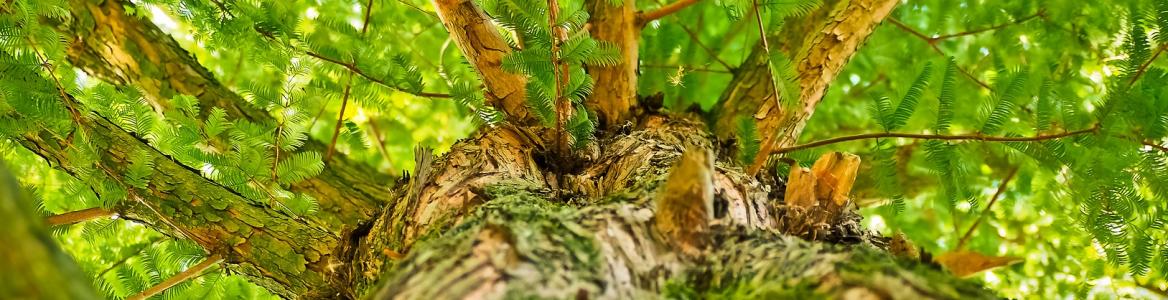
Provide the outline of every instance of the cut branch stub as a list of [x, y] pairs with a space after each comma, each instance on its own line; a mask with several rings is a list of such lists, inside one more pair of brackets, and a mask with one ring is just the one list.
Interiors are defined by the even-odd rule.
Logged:
[[784, 200], [787, 205], [796, 207], [809, 208], [816, 206], [830, 206], [832, 211], [831, 215], [837, 214], [847, 203], [848, 197], [855, 180], [860, 162], [859, 157], [852, 154], [837, 152], [830, 152], [822, 155], [814, 164], [811, 169], [799, 167], [793, 167], [789, 174]]
[[812, 168], [812, 172], [817, 180], [815, 191], [816, 198], [826, 201], [841, 207], [845, 205], [848, 199], [848, 194], [851, 190], [854, 183], [860, 160], [856, 155], [838, 152], [832, 152], [823, 155], [816, 161]]
[[816, 198], [816, 179], [814, 173], [809, 169], [795, 166], [791, 168], [788, 178], [784, 198], [785, 203], [790, 206], [805, 208], [810, 208], [818, 205], [818, 201]]
[[713, 157], [710, 151], [702, 148], [692, 147], [684, 152], [678, 162], [672, 169], [663, 189], [659, 191], [656, 201], [657, 214], [654, 218], [654, 228], [666, 241], [679, 248], [682, 254], [693, 257], [698, 256], [708, 243], [706, 236], [710, 221], [714, 220]]

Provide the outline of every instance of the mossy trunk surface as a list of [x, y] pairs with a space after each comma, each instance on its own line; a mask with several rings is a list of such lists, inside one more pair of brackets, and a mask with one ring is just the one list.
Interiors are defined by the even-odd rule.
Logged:
[[[862, 228], [853, 207], [832, 218], [811, 222], [801, 210], [784, 205], [782, 179], [767, 172], [748, 177], [719, 139], [694, 117], [639, 109], [611, 113], [610, 129], [581, 149], [558, 154], [548, 129], [525, 125], [520, 105], [509, 124], [482, 128], [440, 156], [418, 148], [416, 169], [404, 178], [391, 179], [338, 157], [320, 175], [290, 188], [319, 200], [322, 211], [308, 216], [291, 216], [268, 202], [249, 199], [159, 151], [146, 140], [97, 115], [85, 114], [63, 134], [48, 128], [23, 135], [18, 142], [54, 166], [73, 174], [101, 174], [113, 180], [87, 182], [103, 197], [129, 198], [112, 211], [174, 237], [190, 239], [224, 261], [225, 267], [285, 298], [493, 299], [526, 297], [591, 299], [696, 298], [836, 298], [943, 299], [992, 297], [990, 292], [926, 264], [894, 258], [885, 252], [885, 239]], [[72, 23], [54, 25], [72, 36], [69, 59], [97, 79], [138, 87], [158, 111], [172, 110], [171, 95], [195, 95], [202, 109], [223, 108], [234, 121], [271, 122], [272, 118], [223, 86], [187, 52], [148, 21], [126, 16], [128, 2], [73, 0]], [[448, 26], [467, 19], [483, 20], [482, 12], [471, 2], [438, 0], [435, 7], [458, 10], [440, 12]], [[132, 153], [149, 153], [156, 171], [141, 185], [126, 179]], [[496, 103], [507, 109], [520, 95], [486, 81]], [[78, 157], [76, 147], [89, 147], [102, 157], [94, 161]], [[601, 107], [624, 107], [635, 99], [605, 99]], [[479, 57], [475, 67], [491, 68], [495, 54]], [[831, 13], [865, 11], [832, 3]], [[755, 67], [740, 70], [742, 79], [762, 73]], [[310, 140], [304, 148], [320, 152], [325, 145]], [[878, 19], [856, 26], [870, 31]], [[718, 153], [704, 160], [690, 153]], [[77, 108], [85, 105], [67, 97], [63, 100]], [[852, 51], [863, 38], [848, 39]], [[856, 20], [832, 14], [832, 20]], [[855, 1], [867, 8], [872, 1]], [[481, 32], [467, 29], [453, 34]]]

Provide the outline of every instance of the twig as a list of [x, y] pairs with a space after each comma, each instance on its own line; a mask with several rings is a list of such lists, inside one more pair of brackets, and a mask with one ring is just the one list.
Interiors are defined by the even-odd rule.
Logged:
[[701, 0], [679, 0], [679, 1], [663, 6], [655, 10], [640, 13], [638, 20], [641, 25], [667, 16], [699, 2]]
[[[943, 56], [948, 57], [948, 55], [936, 45], [938, 41], [925, 35], [894, 18], [888, 18], [889, 22], [890, 22], [900, 29], [909, 33], [910, 34], [919, 38], [926, 42], [935, 52]], [[963, 67], [957, 66], [957, 69], [964, 75], [980, 86], [987, 89], [992, 90], [991, 86], [977, 78], [971, 73]]]
[[938, 41], [953, 38], [964, 36], [972, 35], [988, 31], [997, 30], [1013, 25], [1024, 23], [1035, 18], [1045, 15], [1045, 9], [1039, 9], [1036, 13], [1016, 20], [1011, 22], [1007, 22], [983, 28], [976, 29], [933, 37], [929, 40]]
[[233, 19], [235, 19], [236, 18], [221, 0], [212, 0], [211, 2], [215, 4], [222, 11]]
[[370, 75], [363, 70], [359, 68], [356, 64], [345, 62], [341, 60], [329, 57], [310, 51], [306, 51], [305, 54], [309, 56], [314, 57], [327, 62], [339, 65], [360, 76], [370, 81], [389, 88], [400, 91], [420, 97], [439, 98], [451, 98], [451, 94], [428, 92], [419, 92], [415, 93], [401, 89], [381, 79], [376, 78]]
[[68, 212], [47, 217], [47, 222], [50, 226], [69, 225], [95, 219], [114, 215], [116, 212], [99, 207], [91, 208]]
[[680, 26], [694, 42], [697, 45], [701, 48], [714, 60], [726, 68], [726, 70], [734, 70], [735, 68], [730, 65], [726, 62], [719, 58], [717, 53], [702, 43], [696, 33], [695, 33], [687, 26], [679, 24]]
[[52, 80], [62, 100], [70, 112], [74, 122], [78, 125], [78, 129], [80, 129], [81, 120], [79, 111], [77, 110], [69, 100], [69, 97], [60, 81], [55, 74], [53, 66], [49, 61], [47, 55], [43, 55], [37, 50], [35, 41], [30, 37], [25, 37], [29, 42], [36, 57], [40, 62], [41, 66]]
[[[335, 145], [339, 136], [340, 129], [343, 123], [345, 111], [347, 107], [347, 103], [350, 96], [353, 75], [357, 72], [356, 63], [356, 59], [351, 63], [342, 63], [350, 69], [343, 93], [342, 102], [329, 147], [326, 155], [323, 161], [329, 162], [335, 150]], [[373, 7], [373, 0], [369, 0], [366, 6], [366, 10], [360, 32], [362, 39], [367, 31], [371, 14]]]
[[354, 73], [350, 72], [343, 93], [342, 102], [331, 140], [327, 153], [324, 159], [327, 163], [331, 158], [335, 150], [335, 145], [338, 138], [340, 129], [343, 123], [345, 111], [347, 107], [347, 103], [350, 95], [352, 78]]
[[639, 67], [645, 68], [660, 69], [670, 69], [675, 70], [679, 68], [683, 68], [684, 70], [698, 72], [718, 73], [727, 74], [732, 74], [732, 71], [725, 70], [713, 69], [702, 67], [696, 67], [684, 65], [652, 65], [644, 64]]
[[1005, 191], [1010, 181], [1018, 171], [1019, 167], [1014, 167], [999, 184], [998, 188], [989, 201], [983, 211], [960, 239], [956, 248], [957, 251], [963, 249], [966, 243], [972, 235], [975, 230], [989, 213], [993, 206]]
[[147, 248], [161, 241], [161, 238], [157, 237], [154, 237], [146, 243], [138, 245], [138, 249], [131, 254], [127, 255], [123, 257], [113, 264], [99, 272], [94, 278], [102, 278], [106, 274], [126, 262], [130, 259], [140, 254]]
[[381, 132], [379, 128], [375, 119], [370, 119], [368, 123], [370, 126], [379, 150], [387, 162], [390, 162], [390, 170], [393, 168], [392, 162], [390, 161], [390, 157], [385, 147]]
[[199, 264], [179, 273], [163, 282], [151, 287], [141, 293], [125, 298], [129, 300], [143, 300], [158, 294], [167, 289], [197, 276], [214, 265], [224, 260], [220, 255], [216, 254], [209, 257]]
[[1141, 65], [1131, 79], [1128, 84], [1129, 88], [1144, 74], [1149, 67], [1165, 50], [1168, 50], [1168, 43], [1160, 46], [1152, 56], [1152, 57], [1142, 64]]
[[1158, 150], [1163, 152], [1168, 153], [1168, 147], [1166, 147], [1156, 143], [1148, 141], [1142, 141], [1141, 143], [1146, 146], [1152, 147]]
[[1072, 136], [1096, 132], [1099, 128], [1098, 125], [1090, 128], [1050, 135], [1039, 135], [1031, 137], [1017, 137], [987, 136], [978, 134], [958, 135], [945, 135], [925, 134], [903, 133], [871, 133], [840, 137], [807, 143], [777, 150], [770, 154], [779, 154], [838, 143], [856, 140], [879, 138], [905, 138], [920, 139], [943, 140], [969, 140], [999, 142], [1018, 142], [1037, 141], [1062, 138]]

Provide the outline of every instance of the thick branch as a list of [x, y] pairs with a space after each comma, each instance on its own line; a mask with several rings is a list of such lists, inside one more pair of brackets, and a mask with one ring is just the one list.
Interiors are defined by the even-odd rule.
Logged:
[[700, 2], [700, 0], [680, 0], [661, 7], [655, 10], [639, 13], [638, 20], [641, 25], [664, 17], [677, 12], [696, 3]]
[[[773, 101], [774, 88], [767, 63], [768, 56], [760, 41], [752, 49], [749, 55], [741, 65], [732, 69], [734, 77], [722, 94], [719, 103], [714, 112], [717, 117], [713, 130], [721, 140], [726, 140], [734, 137], [737, 118], [752, 115], [765, 100]], [[806, 33], [815, 30], [825, 23], [833, 9], [841, 0], [827, 0], [821, 7], [806, 15], [791, 17], [784, 21], [783, 32], [768, 32], [768, 40], [775, 41], [775, 51], [782, 51], [789, 57], [794, 57], [796, 52], [803, 47]], [[742, 29], [755, 22], [740, 22]]]
[[[829, 16], [828, 21], [817, 30], [810, 31], [804, 40], [805, 44], [798, 51], [794, 57], [800, 88], [799, 101], [795, 103], [786, 103], [779, 107], [777, 99], [764, 100], [761, 104], [754, 116], [758, 121], [759, 132], [764, 135], [760, 155], [770, 153], [771, 149], [781, 149], [794, 144], [830, 84], [875, 28], [891, 11], [900, 2], [895, 0], [858, 0], [848, 2]], [[747, 174], [754, 174], [763, 167], [765, 160], [756, 160], [748, 169]]]
[[47, 218], [47, 221], [50, 226], [55, 226], [73, 224], [90, 220], [111, 216], [116, 214], [116, 212], [98, 207], [91, 208], [54, 215]]
[[1083, 134], [1094, 133], [1099, 129], [1096, 127], [1050, 135], [1039, 135], [1031, 137], [1017, 137], [987, 136], [978, 134], [960, 135], [915, 134], [911, 133], [873, 133], [853, 135], [834, 138], [778, 149], [777, 149], [770, 154], [780, 154], [804, 149], [817, 147], [850, 141], [866, 139], [883, 138], [904, 138], [934, 140], [969, 140], [999, 142], [1019, 142], [1038, 141], [1063, 138]]
[[586, 66], [587, 72], [598, 86], [605, 87], [596, 89], [584, 102], [589, 110], [597, 112], [601, 127], [612, 128], [622, 126], [631, 116], [631, 110], [636, 105], [637, 73], [636, 67], [639, 62], [639, 46], [641, 29], [635, 9], [635, 1], [624, 1], [614, 6], [610, 0], [585, 0], [585, 7], [589, 13], [590, 35], [596, 39], [611, 43], [619, 49], [622, 58], [619, 64], [612, 66]]
[[518, 124], [533, 124], [537, 121], [526, 106], [526, 79], [523, 75], [506, 72], [501, 67], [503, 57], [512, 51], [487, 15], [471, 0], [432, 0], [434, 7], [451, 38], [461, 51], [464, 57], [480, 76], [487, 89], [486, 98], [488, 103], [504, 112], [509, 120]]
[[[246, 120], [262, 124], [276, 121], [266, 112], [253, 106], [216, 80], [213, 75], [175, 41], [147, 19], [127, 15], [124, 9], [134, 5], [128, 2], [113, 0], [97, 3], [93, 1], [72, 0], [72, 22], [57, 27], [63, 34], [74, 37], [68, 49], [68, 58], [72, 64], [84, 70], [90, 75], [105, 81], [120, 85], [131, 85], [143, 92], [143, 96], [153, 102], [166, 103], [175, 95], [191, 95], [198, 98], [201, 117], [205, 117], [214, 108], [223, 109], [231, 120]], [[290, 191], [311, 195], [320, 202], [322, 219], [336, 230], [346, 224], [352, 225], [372, 217], [380, 204], [390, 202], [383, 186], [391, 179], [359, 163], [337, 158], [318, 176], [292, 185]], [[327, 150], [327, 144], [309, 139], [301, 150], [323, 152]]]
[[[144, 223], [169, 235], [189, 239], [211, 252], [224, 255], [232, 268], [273, 293], [287, 297], [295, 295], [315, 295], [326, 296], [336, 292], [336, 287], [329, 285], [327, 263], [338, 243], [338, 237], [320, 222], [319, 215], [291, 216], [263, 201], [249, 199], [200, 175], [200, 171], [182, 165], [99, 115], [74, 122], [72, 132], [84, 132], [87, 142], [83, 145], [74, 144], [70, 135], [64, 136], [45, 128], [32, 128], [11, 137], [20, 145], [88, 185], [94, 187], [102, 198], [120, 197], [123, 218]], [[141, 179], [148, 183], [145, 187], [128, 184], [126, 176], [131, 172], [131, 158], [139, 154], [152, 158], [153, 172]], [[54, 121], [13, 117], [15, 122], [39, 123]], [[81, 107], [80, 103], [67, 95], [63, 100], [66, 104]], [[78, 156], [76, 151], [93, 151], [92, 155]], [[47, 82], [34, 83], [48, 86]], [[46, 80], [37, 76], [33, 80]]]
[[126, 298], [130, 300], [143, 300], [149, 298], [162, 292], [169, 288], [199, 275], [216, 264], [225, 260], [217, 254], [208, 257], [202, 262], [169, 278], [165, 281], [153, 286], [142, 292]]

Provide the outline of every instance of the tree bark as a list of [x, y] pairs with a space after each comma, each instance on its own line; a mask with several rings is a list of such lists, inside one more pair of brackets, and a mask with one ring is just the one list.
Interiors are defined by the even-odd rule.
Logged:
[[480, 76], [487, 90], [486, 96], [488, 104], [502, 111], [511, 122], [520, 125], [538, 124], [538, 120], [529, 110], [526, 104], [526, 79], [524, 75], [506, 72], [502, 68], [502, 60], [505, 55], [511, 52], [511, 48], [503, 39], [482, 9], [469, 0], [433, 0], [432, 2], [443, 24], [466, 59]]
[[[90, 75], [110, 83], [140, 90], [145, 98], [163, 113], [174, 110], [169, 100], [176, 95], [189, 95], [198, 98], [201, 118], [205, 118], [213, 108], [223, 109], [230, 120], [244, 120], [256, 123], [274, 123], [275, 119], [265, 111], [252, 105], [215, 79], [211, 73], [173, 39], [148, 20], [127, 15], [125, 9], [133, 4], [118, 0], [93, 1], [83, 0], [71, 0], [71, 22], [57, 26], [62, 33], [73, 38], [67, 53], [70, 63], [84, 70]], [[344, 159], [333, 159], [319, 176], [293, 184], [290, 191], [309, 194], [318, 200], [323, 213], [321, 220], [335, 230], [372, 218], [381, 206], [391, 201], [387, 186], [393, 179], [370, 168]], [[325, 152], [328, 146], [320, 141], [308, 139], [301, 151]]]
[[[791, 44], [789, 56], [795, 64], [800, 88], [799, 99], [783, 100], [786, 104], [781, 104], [774, 94], [764, 52], [756, 48], [732, 81], [730, 86], [723, 95], [716, 126], [719, 137], [728, 138], [733, 135], [733, 121], [739, 116], [752, 113], [763, 136], [762, 150], [758, 155], [768, 155], [771, 149], [790, 147], [796, 143], [800, 133], [830, 84], [875, 28], [891, 11], [899, 1], [891, 0], [856, 0], [841, 2], [812, 14], [786, 35], [804, 33], [802, 38]], [[810, 30], [798, 30], [807, 25]], [[756, 164], [751, 169], [761, 167]]]
[[[128, 219], [143, 223], [175, 237], [191, 239], [225, 262], [225, 267], [286, 298], [495, 298], [520, 296], [591, 298], [700, 297], [712, 295], [878, 297], [898, 299], [987, 297], [988, 291], [919, 263], [894, 259], [879, 251], [884, 239], [859, 227], [854, 209], [824, 224], [788, 226], [801, 220], [780, 196], [784, 187], [778, 177], [746, 175], [726, 157], [698, 164], [678, 163], [684, 150], [712, 153], [716, 138], [699, 122], [675, 115], [646, 114], [635, 119], [616, 102], [608, 114], [634, 123], [630, 133], [603, 138], [578, 151], [572, 169], [551, 161], [553, 152], [540, 136], [542, 128], [525, 126], [531, 118], [523, 104], [523, 77], [499, 70], [500, 58], [510, 50], [477, 6], [467, 0], [433, 0], [439, 15], [468, 60], [484, 79], [490, 100], [516, 122], [482, 129], [438, 158], [423, 149], [416, 151], [417, 169], [400, 185], [387, 189], [388, 182], [371, 182], [359, 168], [343, 163], [330, 165], [322, 175], [295, 190], [315, 196], [327, 210], [314, 215], [290, 216], [268, 204], [248, 199], [159, 152], [143, 140], [96, 115], [78, 119], [67, 136], [47, 129], [30, 129], [16, 140], [51, 164], [97, 187], [113, 185], [125, 191], [127, 200], [112, 209]], [[158, 110], [167, 112], [170, 95], [195, 94], [204, 108], [222, 107], [234, 118], [266, 123], [270, 116], [252, 107], [219, 83], [172, 40], [149, 23], [125, 16], [123, 3], [111, 0], [97, 4], [74, 0], [74, 22], [61, 27], [75, 37], [69, 58], [100, 79], [143, 88]], [[856, 0], [829, 14], [827, 25], [807, 37], [800, 66], [805, 112], [773, 112], [764, 101], [761, 120], [796, 120], [801, 124], [788, 125], [796, 134], [831, 78], [896, 1]], [[125, 183], [131, 153], [150, 153], [155, 169], [143, 188]], [[615, 73], [600, 86], [619, 86], [617, 101], [634, 101], [636, 73]], [[632, 24], [633, 31], [622, 30], [621, 39], [631, 34], [631, 52], [624, 52], [627, 69], [635, 67], [637, 25], [630, 6], [607, 6]], [[674, 196], [676, 185], [703, 191], [699, 206]], [[77, 146], [96, 152], [97, 162], [77, 157]], [[688, 218], [704, 226], [671, 230], [685, 224], [673, 216]], [[676, 176], [674, 166], [702, 169]], [[70, 97], [63, 97], [67, 106], [85, 108]], [[796, 228], [817, 227], [811, 236]], [[74, 143], [74, 135], [84, 137], [85, 144]]]
[[622, 126], [631, 115], [632, 109], [636, 104], [637, 78], [636, 69], [639, 63], [639, 43], [642, 23], [637, 20], [635, 1], [626, 0], [614, 5], [612, 0], [587, 0], [584, 4], [589, 13], [590, 34], [597, 40], [611, 43], [619, 49], [622, 59], [619, 64], [612, 66], [586, 66], [587, 72], [596, 83], [603, 83], [605, 88], [596, 89], [586, 100], [585, 104], [588, 109], [597, 112], [599, 122], [602, 128], [613, 128]]

